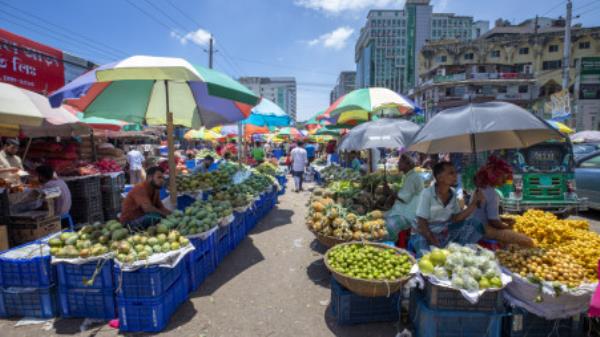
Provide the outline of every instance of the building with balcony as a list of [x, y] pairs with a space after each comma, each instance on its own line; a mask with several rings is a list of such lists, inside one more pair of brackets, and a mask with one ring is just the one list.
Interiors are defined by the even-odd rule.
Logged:
[[484, 34], [489, 28], [489, 21], [473, 21], [473, 17], [456, 15], [451, 13], [434, 13], [429, 0], [407, 0], [403, 10], [372, 10], [368, 12], [366, 25], [361, 29], [355, 48], [356, 76], [356, 87], [360, 88], [377, 86], [388, 88], [399, 93], [407, 93], [414, 88], [418, 74], [419, 62], [418, 55], [421, 48], [428, 40], [438, 40], [450, 38], [455, 38], [462, 41], [467, 41], [474, 38], [474, 34]]
[[335, 86], [330, 93], [330, 105], [334, 102], [339, 98], [355, 89], [356, 85], [356, 71], [342, 71], [339, 75]]
[[[564, 29], [564, 20], [550, 20], [546, 18], [538, 18], [537, 28], [534, 19], [525, 21], [518, 25], [510, 25], [501, 20], [496, 23], [496, 27], [477, 39], [467, 41], [451, 40], [431, 41], [422, 48], [419, 57], [419, 83], [414, 94], [415, 99], [429, 117], [443, 109], [463, 105], [469, 102], [484, 102], [497, 100], [510, 102], [531, 110], [546, 118], [552, 118], [556, 108], [556, 94], [562, 91], [562, 68]], [[600, 27], [586, 28], [574, 25], [572, 32], [569, 89], [571, 99], [566, 104], [572, 113], [567, 123], [581, 129], [599, 128], [600, 119], [600, 64]]]

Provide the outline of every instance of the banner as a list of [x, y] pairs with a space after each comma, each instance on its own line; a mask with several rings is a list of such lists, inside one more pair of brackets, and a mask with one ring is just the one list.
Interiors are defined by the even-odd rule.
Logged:
[[64, 72], [63, 55], [62, 51], [46, 46], [2, 29], [0, 29], [0, 82], [5, 82], [36, 92], [43, 94], [47, 94], [61, 88], [65, 83]]

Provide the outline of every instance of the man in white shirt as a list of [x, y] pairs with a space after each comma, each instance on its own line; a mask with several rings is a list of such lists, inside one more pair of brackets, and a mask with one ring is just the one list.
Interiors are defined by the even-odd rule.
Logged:
[[143, 154], [134, 147], [127, 153], [127, 161], [129, 165], [130, 180], [130, 184], [135, 185], [143, 181], [144, 181], [143, 172], [143, 166], [144, 158]]
[[296, 189], [296, 193], [303, 191], [302, 186], [303, 178], [305, 167], [307, 167], [309, 162], [308, 161], [307, 151], [303, 147], [303, 141], [298, 141], [296, 146], [290, 153], [292, 172], [294, 179]]

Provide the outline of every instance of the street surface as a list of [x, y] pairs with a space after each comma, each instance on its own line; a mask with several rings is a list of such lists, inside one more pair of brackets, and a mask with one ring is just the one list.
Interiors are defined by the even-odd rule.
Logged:
[[[287, 193], [280, 198], [280, 203], [224, 261], [218, 268], [178, 310], [161, 336], [193, 337], [298, 337], [305, 336], [316, 337], [327, 336], [350, 337], [394, 337], [398, 327], [393, 323], [388, 323], [338, 327], [329, 311], [330, 292], [329, 287], [330, 277], [322, 261], [323, 247], [319, 246], [311, 233], [307, 231], [304, 224], [307, 209], [308, 191], [298, 194], [291, 192], [291, 179]], [[82, 319], [57, 319], [54, 323], [16, 327], [17, 319], [0, 321], [0, 335], [4, 337], [68, 336], [116, 336], [119, 332], [103, 323], [83, 332], [79, 331]], [[589, 219], [595, 231], [600, 232], [600, 212], [590, 212], [581, 215]], [[142, 336], [147, 334], [131, 334], [137, 336]]]

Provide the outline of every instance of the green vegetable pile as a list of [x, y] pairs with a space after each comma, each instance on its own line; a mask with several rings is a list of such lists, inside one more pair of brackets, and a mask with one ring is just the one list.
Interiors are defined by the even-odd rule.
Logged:
[[368, 280], [387, 280], [389, 281], [401, 279], [408, 275], [412, 266], [412, 260], [405, 254], [399, 254], [396, 250], [392, 249], [376, 247], [357, 243], [353, 244], [339, 245], [333, 248], [327, 253], [326, 258], [328, 263], [335, 271], [344, 275], [356, 278]]

